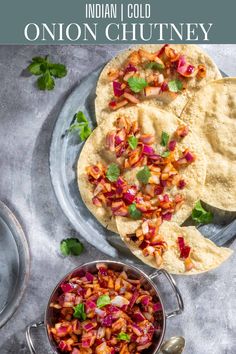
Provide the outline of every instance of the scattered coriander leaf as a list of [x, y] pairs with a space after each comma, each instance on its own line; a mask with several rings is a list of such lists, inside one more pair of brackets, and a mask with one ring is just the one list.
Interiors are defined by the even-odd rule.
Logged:
[[198, 201], [195, 205], [194, 209], [192, 210], [192, 214], [191, 216], [193, 220], [199, 223], [206, 224], [211, 223], [213, 218], [213, 213], [209, 211], [206, 211], [202, 206], [200, 201]]
[[145, 88], [148, 84], [144, 78], [136, 77], [132, 77], [128, 79], [128, 83], [131, 90], [136, 93], [140, 92], [143, 88]]
[[65, 65], [56, 63], [56, 64], [49, 63], [49, 68], [50, 74], [56, 78], [61, 78], [67, 75], [67, 70]]
[[85, 307], [83, 303], [81, 303], [77, 305], [73, 308], [74, 310], [73, 316], [76, 318], [80, 319], [81, 320], [86, 320], [87, 316], [86, 317]]
[[97, 307], [100, 308], [105, 306], [111, 303], [111, 299], [110, 299], [109, 295], [101, 295], [97, 300]]
[[87, 123], [88, 125], [88, 121], [85, 115], [82, 111], [80, 111], [76, 113], [76, 121], [79, 123]]
[[147, 64], [146, 64], [145, 68], [147, 69], [158, 70], [162, 70], [164, 69], [164, 65], [156, 62], [154, 61], [155, 62], [151, 62]]
[[54, 79], [53, 79], [48, 71], [46, 71], [43, 75], [38, 78], [37, 83], [39, 89], [42, 90], [52, 90], [54, 88], [55, 84], [55, 83]]
[[91, 133], [91, 127], [90, 129], [89, 125], [82, 125], [80, 126], [80, 130], [79, 134], [82, 141], [86, 140], [90, 135]]
[[62, 255], [67, 256], [71, 255], [78, 256], [83, 252], [84, 248], [83, 244], [76, 238], [68, 238], [63, 240], [62, 240], [60, 244], [60, 250], [62, 254]]
[[110, 164], [108, 168], [106, 173], [106, 177], [107, 177], [109, 181], [113, 182], [117, 181], [117, 180], [120, 175], [120, 169], [118, 165], [114, 163]]
[[181, 81], [177, 79], [175, 80], [169, 81], [168, 84], [169, 90], [172, 92], [178, 92], [182, 90], [183, 89], [183, 85], [182, 81]]
[[149, 179], [151, 175], [149, 168], [146, 166], [136, 174], [137, 179], [142, 183], [145, 184], [147, 184]]
[[74, 123], [71, 124], [68, 130], [68, 132], [78, 132], [80, 137], [82, 141], [86, 140], [91, 133], [92, 130], [91, 129], [89, 125], [89, 123], [86, 117], [82, 111], [79, 111], [79, 112], [75, 114], [75, 119]]
[[117, 335], [117, 339], [119, 340], [128, 341], [129, 342], [130, 341], [130, 337], [127, 333], [121, 332]]
[[129, 205], [128, 209], [130, 217], [135, 220], [139, 219], [143, 216], [142, 215], [141, 211], [138, 210], [135, 203], [134, 203], [130, 205]]
[[165, 158], [169, 156], [170, 155], [170, 151], [168, 150], [166, 151], [165, 151], [160, 155], [164, 158]]
[[138, 142], [138, 139], [134, 136], [130, 136], [128, 139], [129, 146], [130, 146], [133, 151], [137, 146]]
[[41, 90], [51, 90], [55, 87], [55, 82], [53, 78], [60, 78], [64, 77], [67, 73], [67, 70], [64, 64], [52, 63], [48, 60], [48, 56], [44, 56], [46, 57], [34, 57], [31, 62], [27, 68], [28, 71], [33, 75], [42, 75], [38, 78], [37, 82], [38, 88]]
[[32, 62], [27, 68], [27, 69], [31, 74], [36, 75], [40, 75], [44, 73], [44, 69], [42, 63], [34, 62]]
[[167, 146], [169, 139], [169, 134], [164, 131], [162, 131], [161, 140], [161, 145], [163, 146]]

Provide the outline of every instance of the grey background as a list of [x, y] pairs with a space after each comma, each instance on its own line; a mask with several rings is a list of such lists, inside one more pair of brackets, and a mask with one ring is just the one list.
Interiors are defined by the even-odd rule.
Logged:
[[[107, 257], [83, 240], [86, 250], [79, 258], [62, 258], [59, 253], [60, 240], [71, 235], [78, 236], [72, 229], [57, 203], [50, 181], [48, 161], [48, 155], [51, 135], [54, 123], [65, 99], [84, 77], [104, 63], [123, 47], [119, 46], [0, 46], [0, 197], [18, 216], [29, 240], [31, 255], [31, 274], [27, 290], [19, 308], [13, 317], [0, 332], [0, 354], [20, 354], [27, 353], [24, 333], [26, 325], [33, 321], [41, 319], [50, 294], [55, 284], [67, 272], [79, 264], [88, 261]], [[235, 282], [236, 268], [235, 255], [218, 269], [203, 275], [188, 277], [175, 277], [183, 294], [186, 308], [184, 314], [168, 321], [166, 336], [175, 335], [184, 335], [187, 341], [186, 354], [234, 354], [236, 346], [236, 311]], [[35, 77], [28, 78], [23, 70], [33, 56], [47, 54], [56, 61], [65, 63], [69, 70], [67, 77], [56, 81], [56, 88], [51, 92], [39, 92], [35, 86]], [[236, 45], [205, 45], [204, 47], [223, 71], [232, 76], [236, 75]], [[38, 332], [36, 337], [38, 353], [50, 353], [45, 345], [46, 341], [43, 330]], [[236, 241], [230, 246], [235, 249]]]

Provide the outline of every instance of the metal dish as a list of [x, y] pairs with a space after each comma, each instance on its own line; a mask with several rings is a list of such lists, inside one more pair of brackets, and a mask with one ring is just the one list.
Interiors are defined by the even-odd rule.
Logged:
[[[45, 313], [44, 322], [35, 323], [28, 326], [26, 332], [26, 338], [29, 349], [32, 354], [36, 354], [37, 353], [32, 340], [31, 333], [32, 328], [36, 328], [40, 326], [44, 326], [46, 331], [47, 337], [49, 341], [53, 353], [60, 353], [57, 349], [54, 342], [51, 337], [47, 330], [47, 325], [53, 325], [53, 313], [49, 303], [53, 302], [59, 291], [61, 284], [72, 277], [75, 277], [79, 271], [84, 270], [89, 272], [93, 274], [96, 272], [96, 265], [100, 263], [106, 263], [110, 269], [121, 272], [126, 271], [129, 277], [135, 279], [141, 279], [142, 285], [154, 296], [158, 297], [162, 306], [162, 316], [163, 320], [162, 331], [161, 335], [156, 342], [153, 342], [153, 346], [148, 349], [148, 354], [156, 354], [158, 351], [163, 341], [165, 333], [166, 327], [166, 319], [170, 318], [179, 314], [183, 311], [184, 307], [183, 300], [179, 290], [177, 287], [175, 282], [171, 275], [165, 270], [159, 270], [155, 272], [148, 276], [145, 273], [134, 266], [124, 264], [124, 263], [106, 260], [104, 261], [96, 261], [84, 264], [78, 267], [64, 277], [56, 286], [50, 297]], [[155, 281], [160, 275], [164, 275], [166, 279], [170, 284], [172, 288], [177, 301], [178, 306], [177, 309], [170, 312], [166, 312], [164, 302], [159, 290], [159, 288], [155, 282]]]
[[[90, 74], [72, 93], [65, 103], [63, 108], [60, 113], [54, 128], [50, 150], [50, 172], [52, 182], [56, 196], [61, 207], [67, 217], [73, 226], [79, 233], [83, 237], [91, 244], [101, 251], [112, 257], [117, 257], [125, 259], [132, 263], [139, 262], [131, 253], [124, 244], [118, 235], [103, 228], [88, 210], [81, 199], [78, 189], [76, 179], [76, 163], [83, 145], [75, 134], [66, 135], [65, 132], [69, 127], [73, 119], [74, 114], [80, 110], [84, 112], [88, 118], [92, 127], [96, 126], [94, 103], [96, 83], [101, 70], [99, 69]], [[226, 214], [216, 211], [216, 216], [213, 224], [201, 227], [200, 230], [204, 235], [220, 245], [224, 244], [235, 236], [236, 232], [236, 227], [235, 214]]]
[[0, 279], [0, 328], [10, 319], [18, 307], [26, 287], [29, 274], [29, 250], [27, 241], [23, 231], [19, 223], [14, 215], [3, 202], [0, 201]]

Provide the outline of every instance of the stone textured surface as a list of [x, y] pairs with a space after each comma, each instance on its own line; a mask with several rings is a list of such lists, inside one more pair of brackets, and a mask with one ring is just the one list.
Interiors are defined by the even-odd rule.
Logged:
[[[27, 290], [19, 308], [13, 317], [0, 332], [0, 354], [25, 354], [29, 352], [26, 347], [24, 331], [28, 323], [42, 319], [49, 295], [57, 281], [67, 272], [77, 265], [90, 260], [102, 259], [107, 257], [85, 242], [86, 251], [77, 259], [61, 257], [59, 253], [59, 240], [72, 235], [79, 236], [72, 229], [56, 201], [50, 181], [48, 159], [50, 139], [54, 123], [65, 99], [82, 78], [105, 62], [125, 46], [0, 46], [0, 193], [0, 197], [16, 214], [20, 219], [29, 241], [31, 254], [31, 273]], [[168, 320], [166, 337], [173, 335], [184, 335], [187, 342], [185, 354], [234, 354], [236, 346], [236, 311], [235, 282], [236, 268], [235, 255], [230, 260], [214, 271], [204, 275], [189, 277], [177, 277], [176, 281], [184, 296], [185, 310], [181, 316]], [[67, 77], [57, 81], [55, 90], [51, 92], [40, 92], [35, 88], [35, 77], [27, 77], [24, 69], [33, 56], [47, 54], [54, 60], [67, 64], [69, 71]], [[219, 67], [229, 75], [236, 76], [236, 45], [202, 45], [215, 60]], [[36, 336], [38, 353], [49, 353], [45, 334], [41, 329]], [[235, 249], [236, 241], [230, 245]]]

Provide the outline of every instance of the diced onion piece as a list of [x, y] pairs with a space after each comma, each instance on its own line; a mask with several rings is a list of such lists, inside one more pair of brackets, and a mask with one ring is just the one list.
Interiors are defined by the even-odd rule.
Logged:
[[135, 96], [129, 93], [125, 92], [124, 95], [124, 97], [132, 103], [136, 104], [140, 102]]
[[144, 88], [145, 92], [145, 96], [148, 97], [152, 96], [155, 97], [159, 95], [160, 93], [160, 89], [161, 91], [160, 87], [154, 87], [148, 86]]
[[113, 300], [112, 298], [111, 304], [113, 305], [121, 308], [122, 306], [130, 304], [129, 303], [129, 299], [128, 301], [125, 297], [121, 296], [116, 296]]

